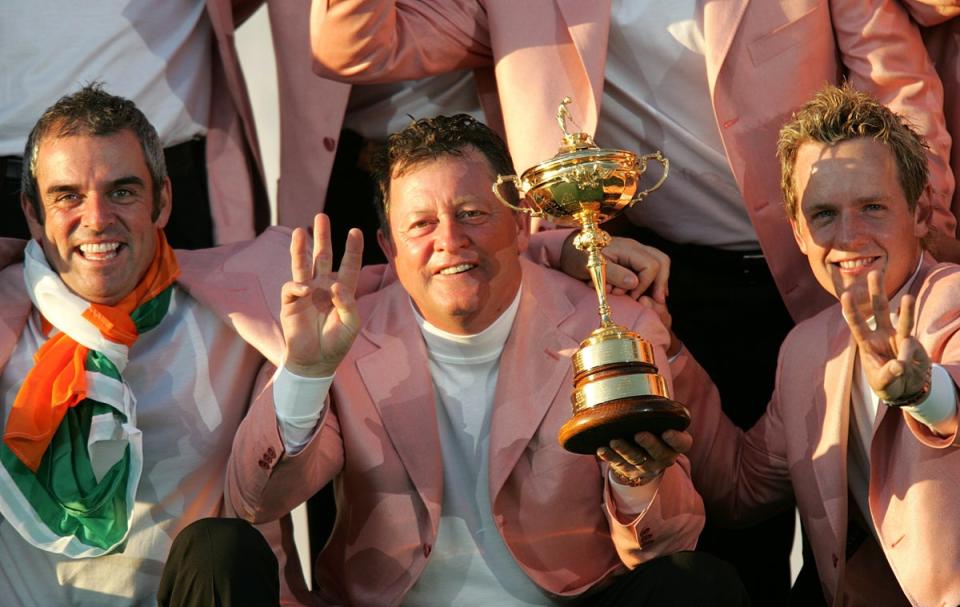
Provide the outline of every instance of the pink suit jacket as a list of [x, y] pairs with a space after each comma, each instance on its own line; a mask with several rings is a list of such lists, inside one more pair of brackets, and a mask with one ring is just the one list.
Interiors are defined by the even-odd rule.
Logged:
[[[944, 112], [948, 129], [954, 140], [954, 144], [951, 151], [951, 165], [955, 174], [960, 170], [960, 144], [956, 141], [960, 135], [960, 18], [960, 0], [903, 0], [915, 20], [923, 26], [921, 29], [927, 49], [941, 79], [944, 90]], [[954, 191], [953, 204], [952, 208], [954, 215], [960, 217], [960, 189]]]
[[[264, 406], [273, 408], [271, 391], [262, 389], [281, 358], [283, 340], [279, 323], [280, 287], [289, 277], [289, 230], [272, 228], [255, 240], [207, 250], [175, 252], [182, 272], [177, 284], [197, 300], [211, 309], [246, 342], [267, 359], [248, 402], [233, 404], [243, 408], [233, 417], [238, 419], [256, 398], [265, 401]], [[25, 241], [0, 238], [0, 369], [7, 364], [33, 306], [24, 288], [21, 260]], [[183, 514], [170, 531], [171, 539], [185, 526], [200, 518], [223, 515], [223, 493], [222, 476], [194, 470], [184, 472], [182, 494], [185, 502]], [[289, 518], [257, 526], [270, 543], [279, 560], [283, 600], [298, 603], [309, 599], [293, 542], [292, 529]], [[226, 466], [228, 452], [209, 452], [211, 466]], [[219, 369], [211, 363], [211, 372], [230, 373], [228, 369]], [[206, 476], [210, 476], [209, 482], [199, 483]], [[237, 380], [250, 381], [250, 377]]]
[[[957, 605], [960, 601], [960, 519], [956, 516], [960, 497], [960, 455], [956, 437], [939, 438], [907, 414], [881, 405], [869, 449], [871, 464], [869, 495], [870, 515], [878, 532], [883, 554], [876, 554], [875, 543], [869, 542], [847, 562], [845, 555], [848, 515], [858, 506], [848, 498], [847, 464], [851, 385], [857, 348], [837, 305], [798, 325], [785, 340], [780, 353], [775, 390], [765, 416], [746, 434], [722, 414], [716, 390], [710, 384], [684, 383], [690, 390], [676, 397], [690, 404], [694, 447], [690, 454], [696, 486], [703, 496], [708, 512], [730, 522], [747, 524], [788, 506], [795, 500], [815, 558], [826, 599], [834, 605], [888, 605], [893, 600], [884, 583], [898, 584], [914, 606]], [[956, 312], [960, 294], [960, 265], [925, 263], [911, 290], [917, 297], [915, 334], [935, 362], [945, 367], [956, 384], [960, 378], [960, 315]], [[884, 579], [883, 559], [888, 562], [897, 580]]]
[[[776, 283], [794, 319], [802, 320], [829, 306], [830, 300], [816, 284], [793, 240], [781, 203], [779, 167], [775, 154], [778, 130], [791, 114], [827, 82], [838, 83], [842, 77], [909, 118], [926, 137], [933, 151], [930, 158], [934, 226], [953, 237], [956, 224], [949, 205], [955, 182], [947, 165], [950, 141], [944, 126], [941, 86], [923, 50], [922, 40], [903, 8], [894, 0], [714, 0], [705, 2], [703, 28], [706, 45], [706, 68], [717, 124], [731, 166]], [[559, 100], [566, 94], [575, 98], [574, 113], [584, 130], [594, 133], [602, 95], [610, 11], [610, 1], [550, 0], [519, 2], [512, 0], [315, 0], [312, 18], [312, 41], [318, 74], [357, 83], [410, 79], [457, 69], [478, 69], [478, 87], [490, 124], [504, 129], [518, 171], [552, 157], [557, 151], [560, 133], [554, 118]]]
[[[433, 386], [422, 339], [407, 294], [397, 282], [360, 302], [364, 325], [347, 357], [338, 368], [328, 409], [315, 436], [303, 452], [267, 463], [257, 459], [267, 450], [283, 451], [273, 409], [256, 405], [238, 432], [227, 474], [228, 506], [249, 521], [268, 521], [289, 511], [334, 478], [339, 510], [333, 534], [316, 564], [317, 577], [330, 602], [380, 606], [398, 604], [422, 573], [437, 535], [443, 497], [443, 474]], [[523, 290], [514, 328], [502, 354], [490, 436], [490, 492], [494, 518], [507, 546], [524, 572], [545, 591], [562, 596], [580, 595], [612, 573], [660, 555], [693, 548], [703, 523], [702, 503], [689, 481], [686, 459], [668, 469], [654, 501], [640, 519], [621, 522], [608, 509], [603, 471], [594, 457], [570, 455], [558, 445], [557, 430], [570, 417], [571, 356], [579, 340], [597, 326], [596, 299], [593, 290], [565, 276], [523, 261]], [[616, 297], [614, 319], [646, 336], [661, 354], [669, 336], [653, 313], [632, 301]], [[660, 359], [668, 380], [670, 367]]]
[[211, 213], [214, 223], [214, 239], [218, 244], [251, 239], [268, 225], [269, 205], [252, 110], [234, 41], [235, 29], [243, 15], [235, 14], [231, 0], [206, 0], [206, 8], [215, 38], [214, 50], [211, 68], [211, 93], [208, 130], [206, 138], [206, 155]]
[[[309, 39], [310, 0], [267, 2], [275, 53], [279, 93], [280, 143], [280, 172], [277, 187], [278, 223], [292, 227], [311, 225], [314, 213], [322, 211], [350, 86], [318, 77], [312, 72]], [[250, 98], [234, 41], [236, 28], [264, 0], [206, 0], [207, 11], [216, 38], [210, 116], [206, 150], [211, 211], [215, 228], [215, 242], [222, 244], [251, 239], [268, 225], [270, 213], [267, 191], [273, 184], [266, 184]], [[251, 73], [250, 86], [275, 86], [272, 82], [263, 82]]]

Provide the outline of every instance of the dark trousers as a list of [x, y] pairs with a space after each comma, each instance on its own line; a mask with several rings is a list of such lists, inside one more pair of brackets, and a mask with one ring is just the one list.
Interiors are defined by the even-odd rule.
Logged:
[[324, 211], [330, 217], [332, 246], [335, 263], [339, 263], [343, 253], [347, 234], [351, 228], [358, 228], [364, 233], [363, 265], [386, 263], [386, 258], [378, 246], [376, 236], [379, 224], [376, 208], [377, 186], [372, 176], [371, 160], [381, 144], [364, 138], [356, 132], [346, 129], [341, 132], [329, 182]]
[[270, 547], [258, 530], [244, 520], [210, 518], [199, 520], [186, 527], [175, 539], [163, 570], [158, 595], [159, 607], [222, 607], [254, 605], [267, 607], [279, 605], [280, 589], [278, 562]]
[[574, 602], [578, 605], [596, 607], [621, 607], [638, 606], [661, 607], [726, 607], [751, 605], [750, 599], [735, 570], [730, 564], [703, 552], [681, 552], [654, 559], [616, 578], [611, 585], [596, 592], [590, 593]]
[[[168, 241], [175, 248], [195, 249], [214, 246], [214, 234], [207, 183], [204, 139], [195, 139], [163, 150], [173, 193], [172, 211], [165, 230]], [[20, 206], [20, 175], [24, 162], [18, 157], [1, 157], [0, 162], [0, 175], [3, 179], [0, 189], [0, 237], [29, 238], [29, 231]]]
[[[647, 230], [621, 222], [610, 228], [610, 232], [633, 237], [643, 243], [660, 248], [671, 257], [668, 304], [676, 333], [718, 386], [724, 412], [740, 428], [749, 429], [764, 413], [773, 389], [779, 346], [793, 325], [764, 259], [758, 251], [745, 253], [725, 251], [696, 245], [676, 245]], [[750, 528], [735, 530], [722, 529], [711, 523], [708, 510], [707, 523], [697, 548], [732, 562], [756, 605], [781, 605], [786, 603], [790, 585], [789, 556], [793, 540], [794, 514], [791, 510]]]
[[[267, 543], [256, 529], [240, 519], [211, 519], [199, 520], [185, 528], [175, 540], [162, 575], [158, 603], [162, 607], [200, 607], [241, 605], [276, 606], [279, 600], [279, 575], [277, 561]], [[732, 566], [707, 554], [692, 552], [683, 552], [655, 559], [617, 577], [608, 585], [573, 601], [577, 605], [596, 607], [626, 607], [640, 605], [654, 607], [737, 607], [750, 605], [749, 598]]]

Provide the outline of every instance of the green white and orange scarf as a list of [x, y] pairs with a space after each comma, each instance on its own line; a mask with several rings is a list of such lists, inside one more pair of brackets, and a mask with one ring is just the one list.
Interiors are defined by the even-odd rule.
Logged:
[[130, 294], [114, 306], [91, 304], [71, 292], [49, 266], [38, 243], [32, 240], [25, 250], [24, 277], [33, 305], [40, 312], [48, 339], [34, 355], [34, 365], [21, 386], [8, 417], [0, 450], [0, 512], [21, 536], [36, 547], [73, 558], [95, 557], [114, 551], [125, 542], [143, 465], [141, 432], [136, 425], [136, 398], [121, 376], [127, 364], [129, 349], [140, 335], [158, 325], [168, 310], [173, 284], [180, 272], [173, 252], [159, 229], [157, 250], [143, 278]]

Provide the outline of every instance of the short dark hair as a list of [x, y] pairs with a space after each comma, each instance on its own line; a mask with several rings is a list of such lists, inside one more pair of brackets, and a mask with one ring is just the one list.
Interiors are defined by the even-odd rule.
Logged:
[[154, 212], [158, 213], [159, 196], [167, 171], [162, 146], [155, 128], [131, 100], [104, 92], [102, 83], [94, 82], [71, 94], [62, 97], [45, 111], [29, 134], [24, 153], [24, 162], [21, 178], [21, 190], [33, 206], [39, 221], [43, 219], [36, 176], [36, 168], [40, 145], [46, 137], [66, 137], [78, 135], [109, 136], [128, 129], [139, 139], [151, 178], [154, 197]]
[[386, 238], [390, 238], [389, 219], [389, 191], [392, 177], [403, 175], [412, 168], [445, 155], [462, 156], [469, 147], [473, 147], [485, 157], [494, 173], [505, 175], [514, 173], [513, 162], [506, 145], [497, 133], [468, 114], [457, 114], [452, 116], [444, 116], [415, 120], [403, 130], [388, 137], [386, 144], [379, 149], [372, 162], [374, 178], [378, 186], [376, 205], [380, 228]]
[[871, 138], [887, 145], [895, 157], [899, 181], [910, 210], [913, 211], [928, 182], [927, 145], [922, 136], [904, 119], [866, 94], [856, 90], [847, 83], [842, 86], [828, 85], [803, 106], [780, 131], [777, 153], [781, 163], [781, 187], [785, 208], [789, 217], [795, 219], [799, 210], [794, 175], [797, 152], [801, 145], [808, 142], [817, 142], [830, 145], [857, 138]]

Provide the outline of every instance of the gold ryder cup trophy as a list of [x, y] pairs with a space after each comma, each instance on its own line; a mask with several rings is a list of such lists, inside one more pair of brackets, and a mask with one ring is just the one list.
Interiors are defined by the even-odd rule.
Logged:
[[[551, 159], [527, 170], [520, 176], [498, 176], [492, 192], [507, 206], [535, 217], [547, 218], [561, 225], [580, 226], [580, 231], [574, 239], [574, 246], [588, 255], [587, 267], [598, 297], [601, 326], [583, 340], [573, 357], [574, 372], [573, 415], [560, 429], [559, 441], [566, 450], [582, 454], [592, 454], [615, 438], [631, 439], [639, 431], [649, 431], [657, 435], [668, 429], [682, 430], [688, 426], [690, 418], [686, 407], [670, 399], [665, 381], [658, 373], [652, 347], [637, 334], [613, 322], [605, 291], [605, 259], [600, 251], [610, 243], [610, 236], [598, 226], [658, 189], [667, 177], [669, 164], [660, 152], [640, 156], [627, 151], [599, 148], [586, 132], [568, 133], [567, 126], [569, 98], [563, 98], [556, 116], [564, 136], [559, 153]], [[663, 166], [662, 176], [652, 187], [641, 191], [638, 186], [651, 159]], [[512, 183], [519, 195], [519, 206], [510, 203], [501, 191], [506, 183]]]

